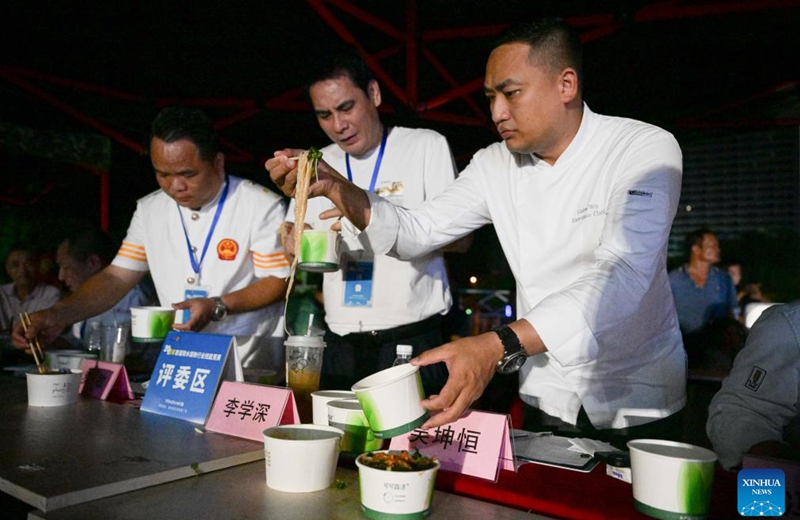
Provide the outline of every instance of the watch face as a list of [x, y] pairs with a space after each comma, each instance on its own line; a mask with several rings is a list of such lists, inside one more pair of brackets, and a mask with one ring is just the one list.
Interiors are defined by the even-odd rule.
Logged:
[[503, 364], [498, 367], [498, 372], [502, 374], [510, 374], [518, 371], [524, 364], [527, 359], [527, 355], [521, 353], [516, 355], [513, 355], [505, 360]]

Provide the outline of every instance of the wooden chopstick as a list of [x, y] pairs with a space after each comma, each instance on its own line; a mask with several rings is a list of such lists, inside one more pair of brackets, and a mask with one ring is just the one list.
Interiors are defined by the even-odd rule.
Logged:
[[[32, 352], [39, 372], [43, 374], [49, 371], [44, 364], [45, 357], [38, 339], [34, 337], [33, 339], [28, 341], [28, 345]], [[31, 321], [28, 313], [24, 311], [20, 313], [20, 319], [25, 333], [27, 334], [29, 326], [31, 326]]]

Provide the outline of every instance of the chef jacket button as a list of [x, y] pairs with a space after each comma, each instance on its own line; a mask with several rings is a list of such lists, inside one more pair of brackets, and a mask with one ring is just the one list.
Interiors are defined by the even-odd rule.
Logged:
[[196, 283], [195, 282], [195, 279], [193, 277], [189, 277], [188, 279], [187, 277], [187, 283], [192, 284]]
[[195, 213], [192, 213], [191, 218], [194, 222], [195, 221], [199, 219], [199, 214]]

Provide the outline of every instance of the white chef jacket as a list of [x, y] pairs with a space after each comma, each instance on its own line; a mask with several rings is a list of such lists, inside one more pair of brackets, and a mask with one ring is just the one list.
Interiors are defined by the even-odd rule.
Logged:
[[[581, 404], [596, 428], [620, 428], [650, 422], [678, 411], [685, 403], [686, 361], [666, 269], [667, 240], [680, 195], [682, 156], [675, 138], [661, 129], [635, 120], [598, 115], [585, 106], [578, 134], [553, 166], [531, 154], [513, 154], [500, 142], [477, 152], [469, 165], [445, 192], [411, 212], [370, 196], [373, 217], [359, 238], [377, 253], [391, 252], [403, 258], [421, 254], [492, 222], [517, 283], [517, 317], [526, 319], [535, 327], [549, 351], [529, 358], [520, 373], [520, 394], [524, 401], [574, 425]], [[358, 232], [349, 224], [347, 233]]]

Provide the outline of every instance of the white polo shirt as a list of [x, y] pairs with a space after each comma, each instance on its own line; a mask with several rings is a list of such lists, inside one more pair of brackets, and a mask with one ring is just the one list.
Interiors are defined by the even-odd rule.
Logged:
[[[333, 332], [340, 335], [363, 331], [383, 330], [424, 320], [437, 314], [444, 314], [450, 309], [452, 298], [443, 257], [439, 251], [429, 253], [411, 260], [402, 260], [384, 255], [372, 255], [356, 240], [344, 235], [339, 270], [324, 275], [323, 291], [326, 323]], [[448, 143], [442, 135], [431, 130], [393, 127], [389, 133], [380, 168], [376, 176], [374, 189], [383, 199], [407, 208], [416, 208], [426, 200], [443, 191], [455, 178], [456, 170]], [[372, 264], [371, 301], [369, 305], [350, 305], [347, 301], [345, 277], [348, 262], [366, 262]], [[369, 190], [379, 152], [377, 148], [362, 158], [349, 157], [354, 184]], [[321, 220], [317, 217], [323, 211], [333, 208], [333, 204], [324, 197], [309, 198], [305, 222], [318, 230], [328, 229], [336, 220]], [[343, 175], [347, 175], [345, 153], [338, 145], [332, 144], [322, 149], [323, 160]], [[286, 219], [294, 221], [294, 199], [292, 199]]]
[[[290, 271], [280, 242], [279, 226], [285, 217], [286, 204], [281, 197], [266, 188], [244, 179], [228, 176], [230, 186], [228, 194], [201, 267], [201, 283], [210, 287], [210, 296], [220, 296], [245, 288], [260, 278], [271, 276], [285, 279]], [[161, 189], [139, 200], [123, 244], [112, 264], [137, 271], [150, 271], [162, 306], [167, 306], [184, 300], [184, 291], [188, 279], [196, 277], [192, 268], [179, 210], [182, 214], [190, 242], [197, 250], [197, 258], [201, 255], [221, 194], [222, 188], [213, 201], [196, 211], [180, 206]], [[210, 322], [202, 332], [232, 335], [252, 335], [283, 336], [283, 305], [282, 300], [260, 309], [243, 313], [232, 314], [220, 322]]]

